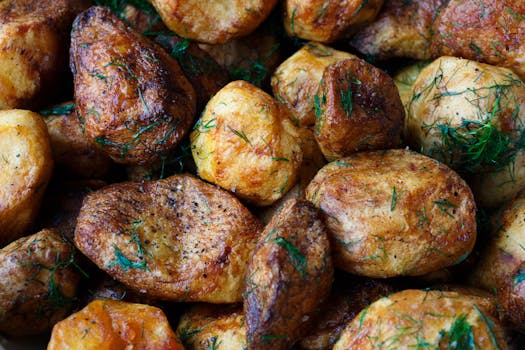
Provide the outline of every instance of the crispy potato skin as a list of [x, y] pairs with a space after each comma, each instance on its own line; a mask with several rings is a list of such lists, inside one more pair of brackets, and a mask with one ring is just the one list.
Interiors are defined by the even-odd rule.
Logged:
[[149, 41], [116, 17], [108, 8], [92, 7], [78, 16], [75, 21], [70, 54], [71, 58], [71, 69], [74, 75], [76, 107], [79, 118], [85, 121], [85, 134], [116, 162], [127, 164], [148, 164], [157, 161], [178, 144], [191, 125], [195, 111], [195, 92], [190, 82], [186, 79], [177, 62], [159, 46]]
[[165, 315], [162, 310], [152, 306], [108, 300], [98, 300], [91, 303], [83, 309], [55, 325], [47, 350], [75, 349], [98, 350], [122, 350], [131, 349], [144, 350], [148, 349], [171, 350], [184, 350], [184, 348], [176, 338]]
[[53, 162], [49, 137], [45, 124], [38, 114], [23, 110], [6, 110], [0, 112], [0, 228], [0, 248], [23, 235], [34, 223], [45, 189], [52, 173]]
[[42, 333], [50, 330], [55, 323], [63, 319], [67, 314], [71, 306], [72, 299], [75, 295], [80, 276], [78, 270], [73, 266], [74, 260], [74, 248], [54, 231], [45, 229], [33, 235], [21, 238], [0, 250], [0, 332], [10, 336], [22, 336]]
[[349, 53], [332, 49], [319, 43], [309, 42], [285, 61], [276, 69], [272, 77], [271, 82], [273, 94], [288, 112], [295, 125], [302, 127], [311, 127], [315, 124], [316, 118], [314, 104], [314, 97], [317, 93], [325, 68], [331, 64], [341, 60], [356, 57]]
[[373, 20], [380, 10], [383, 4], [383, 0], [355, 0], [341, 1], [331, 0], [327, 1], [323, 0], [286, 0], [285, 4], [284, 23], [285, 29], [289, 36], [296, 36], [302, 39], [311, 40], [326, 43], [331, 43], [340, 39], [350, 36], [362, 27]]
[[353, 36], [349, 43], [364, 55], [370, 55], [382, 60], [397, 57], [404, 57], [424, 60], [431, 58], [430, 47], [431, 31], [433, 21], [440, 8], [446, 4], [449, 0], [420, 0], [416, 1], [396, 0], [386, 1], [381, 11], [375, 20]]
[[255, 217], [232, 195], [188, 175], [176, 175], [163, 180], [140, 183], [123, 183], [112, 185], [91, 193], [85, 199], [78, 218], [75, 234], [75, 245], [100, 268], [132, 289], [144, 291], [150, 296], [173, 301], [199, 301], [217, 303], [240, 302], [244, 284], [243, 275], [261, 228]]
[[221, 44], [235, 38], [249, 34], [265, 20], [277, 2], [277, 0], [238, 0], [225, 2], [221, 1], [183, 0], [153, 0], [152, 3], [168, 28], [183, 37], [208, 44]]
[[278, 103], [268, 94], [247, 82], [236, 81], [227, 85], [211, 99], [191, 135], [191, 149], [200, 177], [233, 192], [239, 198], [251, 204], [259, 206], [270, 205], [283, 196], [295, 184], [302, 159], [302, 153], [296, 129], [290, 122]]
[[525, 2], [521, 0], [485, 0], [481, 3], [474, 1], [451, 0], [447, 6], [442, 9], [433, 24], [433, 30], [436, 34], [432, 37], [431, 52], [434, 57], [445, 56], [456, 56], [504, 67], [511, 69], [525, 80], [525, 69], [523, 63], [525, 52], [525, 22], [522, 18], [525, 14]]
[[315, 103], [316, 108], [315, 137], [326, 159], [332, 161], [360, 151], [365, 151], [395, 148], [399, 146], [404, 122], [405, 112], [396, 87], [389, 75], [377, 68], [358, 58], [350, 58], [332, 64], [325, 68]]
[[333, 269], [326, 229], [316, 208], [310, 202], [292, 199], [286, 203], [281, 211], [267, 225], [258, 243], [246, 272], [246, 284], [244, 296], [244, 308], [246, 320], [248, 349], [288, 349], [307, 332], [313, 316], [329, 293], [333, 277]]
[[40, 1], [22, 0], [9, 0], [0, 2], [0, 109], [21, 108], [33, 108], [40, 105], [61, 90], [67, 67], [67, 47], [64, 43], [69, 41], [69, 33], [73, 20], [77, 13], [87, 8], [87, 1], [81, 0], [44, 0]]
[[354, 349], [364, 350], [373, 349], [388, 343], [391, 348], [409, 348], [417, 344], [429, 344], [425, 346], [441, 349], [462, 348], [471, 348], [470, 344], [474, 343], [477, 349], [507, 349], [503, 331], [496, 318], [478, 303], [481, 299], [453, 292], [435, 291], [406, 290], [376, 301], [358, 315], [347, 325], [333, 350]]
[[246, 331], [245, 318], [241, 304], [227, 305], [219, 305], [197, 304], [182, 315], [176, 332], [178, 337], [182, 340], [186, 350], [206, 350], [213, 349], [217, 350], [246, 349]]
[[362, 152], [329, 164], [322, 168], [307, 188], [305, 196], [324, 212], [326, 223], [329, 229], [336, 267], [355, 274], [382, 278], [403, 275], [413, 276], [422, 275], [452, 265], [472, 250], [476, 239], [475, 203], [470, 189], [454, 171], [432, 159], [408, 150], [391, 150], [383, 152]]

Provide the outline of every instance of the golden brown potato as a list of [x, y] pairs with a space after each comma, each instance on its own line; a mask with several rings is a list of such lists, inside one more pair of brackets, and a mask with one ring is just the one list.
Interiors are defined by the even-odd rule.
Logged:
[[505, 310], [507, 316], [512, 324], [521, 331], [525, 330], [525, 262], [522, 262], [516, 269], [509, 274], [497, 291], [497, 295], [499, 303]]
[[42, 197], [52, 173], [53, 163], [49, 138], [45, 123], [38, 114], [23, 110], [0, 111], [0, 241], [0, 248], [23, 235], [33, 224], [39, 209]]
[[152, 349], [165, 350], [185, 350], [176, 338], [163, 311], [155, 307], [110, 300], [98, 300], [91, 303], [83, 309], [55, 325], [47, 349], [52, 350], [72, 349], [117, 350], [135, 349], [140, 350]]
[[52, 150], [56, 168], [60, 173], [67, 174], [77, 177], [88, 178], [104, 178], [110, 173], [113, 163], [110, 158], [101, 151], [99, 146], [93, 143], [86, 137], [83, 125], [76, 115], [73, 102], [57, 106], [51, 109], [44, 111], [42, 115], [51, 114], [44, 118], [50, 138]]
[[0, 3], [0, 109], [19, 108], [31, 108], [39, 106], [48, 99], [57, 95], [64, 90], [61, 87], [65, 81], [67, 65], [67, 55], [69, 36], [71, 25], [77, 13], [87, 8], [89, 2], [82, 0], [5, 0]]
[[217, 303], [240, 302], [244, 285], [243, 275], [261, 228], [255, 217], [232, 195], [189, 175], [176, 175], [163, 180], [140, 183], [123, 183], [112, 185], [91, 193], [84, 200], [77, 222], [75, 234], [75, 245], [100, 268], [116, 279], [133, 289], [147, 292], [149, 296], [176, 301], [199, 301]]
[[445, 55], [461, 57], [511, 69], [525, 80], [525, 67], [523, 63], [525, 59], [525, 2], [521, 0], [491, 0], [475, 1], [451, 0], [446, 7], [442, 8], [434, 22], [433, 27], [434, 34], [431, 40], [431, 52], [434, 57], [445, 56]]
[[242, 305], [238, 304], [225, 306], [221, 305], [197, 304], [191, 308], [181, 316], [177, 330], [177, 335], [187, 350], [210, 350], [208, 349], [220, 350], [247, 349], [245, 317], [243, 312]]
[[302, 159], [302, 153], [296, 129], [289, 121], [284, 111], [274, 99], [263, 91], [244, 81], [235, 81], [223, 88], [210, 100], [203, 114], [195, 126], [191, 136], [191, 149], [200, 177], [235, 193], [237, 197], [251, 204], [262, 206], [271, 204], [283, 196], [295, 184]]
[[467, 185], [454, 171], [430, 158], [408, 150], [392, 150], [381, 152], [363, 152], [331, 163], [322, 168], [307, 188], [306, 197], [324, 212], [334, 252], [334, 261], [336, 266], [348, 272], [371, 277], [418, 276], [455, 264], [473, 249], [476, 238], [475, 204], [471, 191]]
[[286, 0], [285, 4], [284, 23], [285, 28], [288, 35], [298, 37], [302, 39], [311, 40], [326, 43], [331, 43], [340, 39], [348, 37], [352, 35], [369, 22], [373, 21], [383, 5], [383, 0], [350, 0], [346, 1], [328, 0]]
[[381, 60], [397, 57], [404, 57], [418, 59], [430, 59], [430, 41], [432, 34], [432, 23], [440, 8], [448, 2], [448, 0], [420, 0], [416, 1], [396, 0], [388, 0], [385, 4], [375, 20], [353, 36], [350, 42], [361, 54], [373, 56]]
[[78, 16], [75, 21], [71, 47], [71, 68], [74, 74], [75, 90], [75, 98], [79, 120], [84, 122], [86, 135], [116, 162], [128, 164], [148, 164], [159, 160], [175, 147], [190, 128], [195, 111], [195, 92], [191, 84], [185, 77], [176, 61], [167, 54], [162, 48], [148, 40], [126, 25], [106, 8], [93, 7]]
[[525, 85], [522, 80], [508, 69], [488, 65], [463, 59], [450, 57], [441, 57], [423, 69], [414, 84], [410, 101], [407, 108], [408, 112], [406, 122], [407, 141], [415, 148], [423, 153], [439, 160], [463, 173], [489, 172], [501, 170], [513, 160], [517, 149], [523, 148], [525, 113]]
[[427, 61], [420, 61], [416, 63], [406, 67], [402, 69], [395, 75], [393, 79], [395, 84], [398, 89], [401, 100], [406, 112], [407, 103], [411, 101], [412, 96], [412, 89], [414, 84], [422, 69], [430, 63]]
[[246, 330], [247, 340], [250, 349], [288, 349], [307, 332], [314, 315], [323, 301], [329, 294], [333, 277], [333, 269], [326, 229], [317, 210], [307, 201], [292, 199], [287, 202], [284, 207], [270, 222], [263, 231], [246, 272], [246, 284], [244, 296], [244, 308], [246, 319]]
[[80, 276], [76, 266], [73, 246], [53, 231], [45, 229], [33, 235], [21, 238], [0, 250], [0, 332], [10, 336], [22, 336], [42, 333], [51, 329], [54, 324], [65, 317], [72, 306]]
[[479, 304], [479, 299], [453, 292], [435, 291], [406, 290], [376, 301], [366, 308], [347, 325], [338, 341], [334, 346], [333, 350], [354, 349], [362, 350], [382, 348], [401, 349], [417, 348], [438, 349], [481, 349], [488, 350], [507, 349], [504, 332], [497, 320], [486, 308]]
[[185, 0], [152, 0], [153, 5], [168, 28], [179, 35], [186, 38], [209, 44], [220, 44], [235, 38], [249, 34], [265, 20], [277, 2], [277, 0], [238, 0], [225, 2], [219, 1]]
[[315, 136], [321, 150], [328, 161], [332, 161], [360, 151], [379, 150], [399, 147], [404, 122], [405, 112], [396, 87], [389, 75], [377, 68], [358, 58], [350, 58], [332, 64], [325, 68], [319, 89], [314, 98], [314, 103], [316, 119], [315, 126]]
[[276, 98], [285, 108], [296, 126], [307, 127], [312, 127], [315, 123], [316, 119], [314, 103], [314, 97], [317, 93], [325, 68], [329, 65], [338, 61], [354, 57], [354, 55], [341, 51], [336, 50], [318, 43], [310, 42], [304, 46], [279, 66], [274, 73], [271, 81], [273, 93]]

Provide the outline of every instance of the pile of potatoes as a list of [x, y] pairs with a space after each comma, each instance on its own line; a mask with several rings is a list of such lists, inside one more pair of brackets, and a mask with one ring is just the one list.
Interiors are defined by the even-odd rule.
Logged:
[[253, 349], [519, 349], [525, 347], [525, 167], [525, 1], [483, 0], [220, 1], [127, 0], [6, 0], [0, 3], [0, 314], [0, 348], [21, 349], [20, 341], [44, 336], [48, 349]]

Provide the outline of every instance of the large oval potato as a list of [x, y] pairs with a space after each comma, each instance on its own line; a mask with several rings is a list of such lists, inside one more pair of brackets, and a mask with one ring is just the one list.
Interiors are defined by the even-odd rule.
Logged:
[[325, 68], [329, 65], [341, 60], [356, 57], [349, 53], [332, 49], [319, 43], [311, 42], [305, 45], [280, 65], [275, 71], [272, 77], [271, 82], [273, 93], [277, 100], [284, 106], [295, 125], [302, 127], [312, 127], [315, 123], [316, 119], [314, 101], [314, 97], [317, 93]]
[[461, 172], [489, 172], [502, 169], [513, 161], [517, 150], [524, 147], [523, 143], [525, 116], [525, 85], [520, 78], [508, 69], [488, 65], [468, 60], [451, 57], [440, 57], [421, 71], [412, 89], [412, 96], [407, 108], [406, 131], [406, 139], [413, 147]]
[[479, 349], [490, 350], [507, 349], [504, 331], [494, 314], [495, 308], [491, 305], [486, 305], [481, 298], [455, 292], [435, 291], [406, 290], [378, 300], [366, 308], [349, 323], [334, 346], [334, 350], [354, 349], [364, 350], [382, 348], [402, 349], [416, 347], [421, 347], [429, 349]]
[[322, 168], [307, 188], [306, 197], [324, 212], [334, 252], [335, 265], [348, 272], [371, 277], [390, 277], [402, 275], [414, 276], [421, 275], [453, 265], [472, 250], [476, 239], [475, 203], [471, 191], [467, 185], [454, 171], [432, 159], [408, 150], [391, 150], [382, 152], [364, 152], [333, 162]]
[[195, 92], [191, 84], [186, 78], [176, 60], [160, 47], [148, 40], [123, 22], [107, 8], [93, 7], [78, 16], [75, 20], [71, 46], [71, 69], [74, 75], [76, 108], [78, 116], [85, 124], [85, 134], [116, 162], [127, 164], [149, 164], [161, 159], [178, 144], [189, 129], [195, 112]]
[[244, 81], [235, 81], [223, 88], [210, 100], [203, 114], [195, 126], [191, 136], [191, 149], [200, 177], [233, 192], [238, 197], [252, 204], [262, 206], [271, 204], [283, 196], [296, 182], [298, 169], [302, 161], [302, 153], [296, 129], [290, 122], [279, 104], [265, 92]]
[[157, 10], [163, 21], [169, 29], [183, 37], [210, 44], [219, 44], [250, 33], [264, 21], [276, 4], [278, 0], [238, 0], [225, 2], [219, 1], [185, 0], [152, 0], [152, 3]]
[[326, 229], [316, 208], [310, 202], [292, 199], [285, 204], [283, 208], [268, 224], [261, 236], [246, 272], [246, 284], [244, 296], [244, 308], [246, 319], [246, 337], [250, 349], [287, 349], [306, 334], [315, 314], [323, 301], [329, 294], [334, 273]]
[[112, 300], [97, 300], [55, 325], [47, 349], [51, 350], [74, 349], [113, 350], [141, 349], [176, 350], [184, 350], [184, 348], [176, 338], [163, 311], [155, 307]]
[[111, 185], [90, 194], [85, 198], [78, 218], [75, 234], [75, 245], [101, 269], [133, 289], [146, 292], [150, 296], [175, 301], [199, 301], [217, 303], [241, 302], [244, 285], [244, 273], [261, 228], [255, 217], [232, 195], [189, 175], [176, 175], [163, 180], [140, 183], [123, 183]]
[[0, 248], [20, 237], [30, 228], [38, 212], [42, 197], [52, 173], [53, 162], [49, 136], [44, 122], [38, 114], [23, 110], [0, 111]]
[[72, 306], [80, 277], [80, 273], [76, 268], [74, 247], [54, 231], [45, 229], [35, 234], [21, 238], [0, 250], [0, 332], [12, 336], [22, 336], [42, 333], [50, 330], [55, 323], [65, 318]]

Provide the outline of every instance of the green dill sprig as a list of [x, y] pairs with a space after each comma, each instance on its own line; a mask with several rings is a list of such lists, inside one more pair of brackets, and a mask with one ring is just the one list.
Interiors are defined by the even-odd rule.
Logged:
[[146, 258], [147, 255], [150, 255], [142, 244], [139, 233], [138, 232], [138, 228], [145, 222], [142, 220], [135, 220], [131, 222], [131, 227], [130, 238], [129, 243], [135, 244], [136, 250], [135, 257], [139, 259], [139, 261], [133, 261], [128, 258], [115, 243], [113, 246], [114, 250], [114, 260], [109, 263], [110, 264], [105, 265], [109, 268], [118, 265], [123, 271], [127, 271], [130, 269], [148, 270]]
[[458, 349], [471, 350], [477, 349], [475, 342], [475, 339], [472, 326], [467, 322], [466, 315], [458, 316], [448, 331], [441, 330], [439, 334], [441, 337], [437, 348], [441, 348], [442, 341], [444, 341], [448, 344], [447, 349]]
[[69, 103], [71, 104], [66, 104], [53, 107], [46, 109], [41, 110], [37, 113], [44, 116], [57, 115], [67, 115], [72, 113], [75, 107], [75, 103]]
[[441, 211], [447, 215], [447, 216], [454, 217], [454, 213], [449, 211], [449, 209], [453, 209], [452, 210], [457, 208], [457, 205], [445, 199], [441, 199], [437, 201], [433, 201], [433, 205], [434, 203], [439, 209]]
[[300, 252], [298, 248], [286, 239], [280, 236], [279, 236], [271, 241], [283, 248], [286, 249], [295, 268], [300, 274], [303, 279], [307, 274], [306, 270], [307, 264], [306, 257]]

